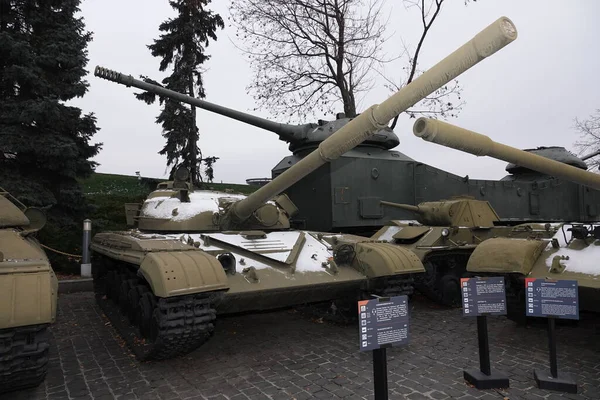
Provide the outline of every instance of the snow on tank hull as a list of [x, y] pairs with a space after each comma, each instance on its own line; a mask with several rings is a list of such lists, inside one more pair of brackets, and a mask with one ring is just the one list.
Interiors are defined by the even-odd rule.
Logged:
[[[334, 235], [303, 231], [247, 231], [220, 233], [186, 233], [152, 234], [134, 231], [98, 233], [92, 241], [94, 283], [97, 299], [105, 312], [140, 359], [163, 359], [185, 354], [203, 344], [212, 335], [216, 315], [249, 311], [258, 311], [324, 301], [345, 299], [358, 300], [361, 294], [371, 293], [386, 296], [412, 293], [412, 274], [425, 272], [419, 259], [409, 251], [388, 244], [346, 235]], [[189, 332], [185, 343], [177, 343], [179, 331]]]
[[579, 290], [579, 307], [581, 311], [600, 312], [600, 244], [600, 222], [595, 223], [551, 223], [554, 234], [551, 238], [534, 240], [498, 238], [491, 239], [479, 245], [471, 257], [467, 266], [468, 272], [481, 275], [504, 275], [507, 286], [507, 299], [510, 318], [520, 322], [525, 321], [525, 278], [531, 278], [565, 280], [577, 280]]

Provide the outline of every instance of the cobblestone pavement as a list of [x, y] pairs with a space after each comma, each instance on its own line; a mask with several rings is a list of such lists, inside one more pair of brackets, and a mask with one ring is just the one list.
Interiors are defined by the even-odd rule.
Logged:
[[[36, 389], [9, 394], [1, 398], [20, 399], [285, 399], [373, 398], [371, 354], [358, 352], [358, 332], [356, 324], [341, 325], [322, 323], [305, 314], [289, 310], [220, 318], [214, 336], [205, 346], [186, 357], [160, 362], [137, 362], [118, 337], [96, 304], [92, 293], [61, 294], [58, 320], [52, 329], [53, 341], [49, 371], [45, 383]], [[462, 317], [459, 310], [441, 309], [423, 299], [415, 299], [411, 305], [411, 341], [407, 347], [387, 349], [390, 399], [511, 399], [600, 398], [600, 317], [580, 321], [579, 327], [557, 326], [559, 370], [573, 374], [580, 387], [577, 395], [537, 390], [533, 376], [533, 368], [547, 368], [548, 353], [545, 326], [520, 327], [502, 317], [489, 318], [492, 369], [506, 372], [510, 378], [511, 389], [480, 391], [468, 386], [462, 378], [463, 369], [478, 366], [476, 320]]]

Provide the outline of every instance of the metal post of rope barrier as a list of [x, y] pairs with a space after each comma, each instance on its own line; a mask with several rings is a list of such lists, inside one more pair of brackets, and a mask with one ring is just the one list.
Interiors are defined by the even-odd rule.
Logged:
[[91, 268], [90, 253], [89, 249], [91, 238], [91, 228], [92, 224], [90, 219], [85, 219], [83, 223], [83, 236], [82, 251], [81, 272], [81, 276], [86, 278], [90, 278], [92, 276], [91, 272]]

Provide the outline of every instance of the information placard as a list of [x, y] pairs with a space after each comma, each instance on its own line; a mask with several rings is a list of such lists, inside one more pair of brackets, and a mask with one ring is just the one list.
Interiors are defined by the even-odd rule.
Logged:
[[461, 287], [463, 310], [463, 316], [506, 315], [506, 298], [504, 281], [504, 277], [475, 277], [473, 278], [461, 278]]
[[408, 300], [406, 295], [387, 298], [380, 298], [369, 300], [363, 300], [358, 302], [359, 317], [360, 347], [360, 351], [369, 351], [381, 348], [407, 344], [409, 340], [409, 323]]
[[532, 317], [554, 317], [564, 319], [579, 319], [578, 294], [578, 284], [576, 280], [557, 280], [530, 278], [525, 278], [526, 304], [526, 315]]

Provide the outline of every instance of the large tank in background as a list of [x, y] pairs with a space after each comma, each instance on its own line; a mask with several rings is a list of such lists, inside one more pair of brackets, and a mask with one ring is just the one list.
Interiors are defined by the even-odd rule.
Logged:
[[[364, 291], [387, 296], [410, 292], [411, 275], [424, 272], [423, 264], [411, 250], [363, 237], [291, 229], [289, 219], [298, 209], [283, 192], [297, 182], [371, 137], [394, 117], [476, 64], [516, 39], [516, 29], [510, 20], [503, 16], [424, 74], [382, 103], [371, 107], [338, 130], [292, 167], [247, 197], [193, 189], [189, 182], [186, 170], [179, 170], [174, 181], [161, 184], [142, 205], [127, 205], [128, 222], [135, 224], [135, 229], [123, 232], [104, 232], [94, 236], [91, 246], [94, 257], [92, 265], [98, 301], [140, 359], [163, 359], [188, 353], [202, 344], [212, 335], [216, 314], [268, 309], [358, 296]], [[170, 98], [196, 105], [199, 100], [97, 66], [95, 75], [124, 85], [137, 87]]]
[[[587, 188], [582, 185], [522, 168], [507, 167], [508, 175], [499, 180], [480, 180], [459, 176], [413, 159], [401, 153], [389, 150], [363, 149], [348, 152], [333, 162], [328, 164], [288, 189], [286, 193], [302, 210], [292, 221], [295, 227], [369, 235], [391, 220], [412, 218], [410, 213], [399, 209], [379, 206], [382, 200], [413, 205], [458, 196], [469, 196], [478, 200], [488, 201], [498, 213], [502, 224], [515, 224], [530, 222], [571, 220], [592, 221], [600, 217], [600, 191]], [[545, 147], [531, 150], [548, 158], [570, 162], [583, 170], [588, 169], [585, 163], [562, 147]], [[301, 159], [298, 154], [284, 158], [271, 172], [274, 177]], [[318, 208], [310, 206], [315, 203], [324, 205]]]
[[[524, 238], [515, 236], [490, 238], [477, 246], [472, 253], [466, 266], [468, 273], [481, 275], [490, 274], [505, 276], [507, 284], [507, 300], [510, 318], [522, 321], [525, 319], [525, 278], [578, 280], [581, 309], [600, 313], [600, 223], [600, 219], [580, 221], [565, 218], [563, 222], [545, 224], [546, 234], [535, 237]], [[581, 185], [583, 193], [600, 189], [600, 175], [589, 172], [579, 168], [547, 159], [538, 154], [524, 151], [496, 142], [486, 136], [439, 121], [424, 119], [420, 119], [415, 122], [414, 133], [425, 140], [479, 156], [489, 156], [506, 161], [514, 165]], [[551, 199], [557, 199], [554, 190], [548, 194]]]
[[45, 226], [45, 215], [40, 209], [26, 207], [0, 187], [0, 394], [6, 392], [37, 386], [44, 381], [48, 366], [49, 338], [48, 327], [56, 319], [58, 282], [47, 256], [35, 238], [35, 233]]

